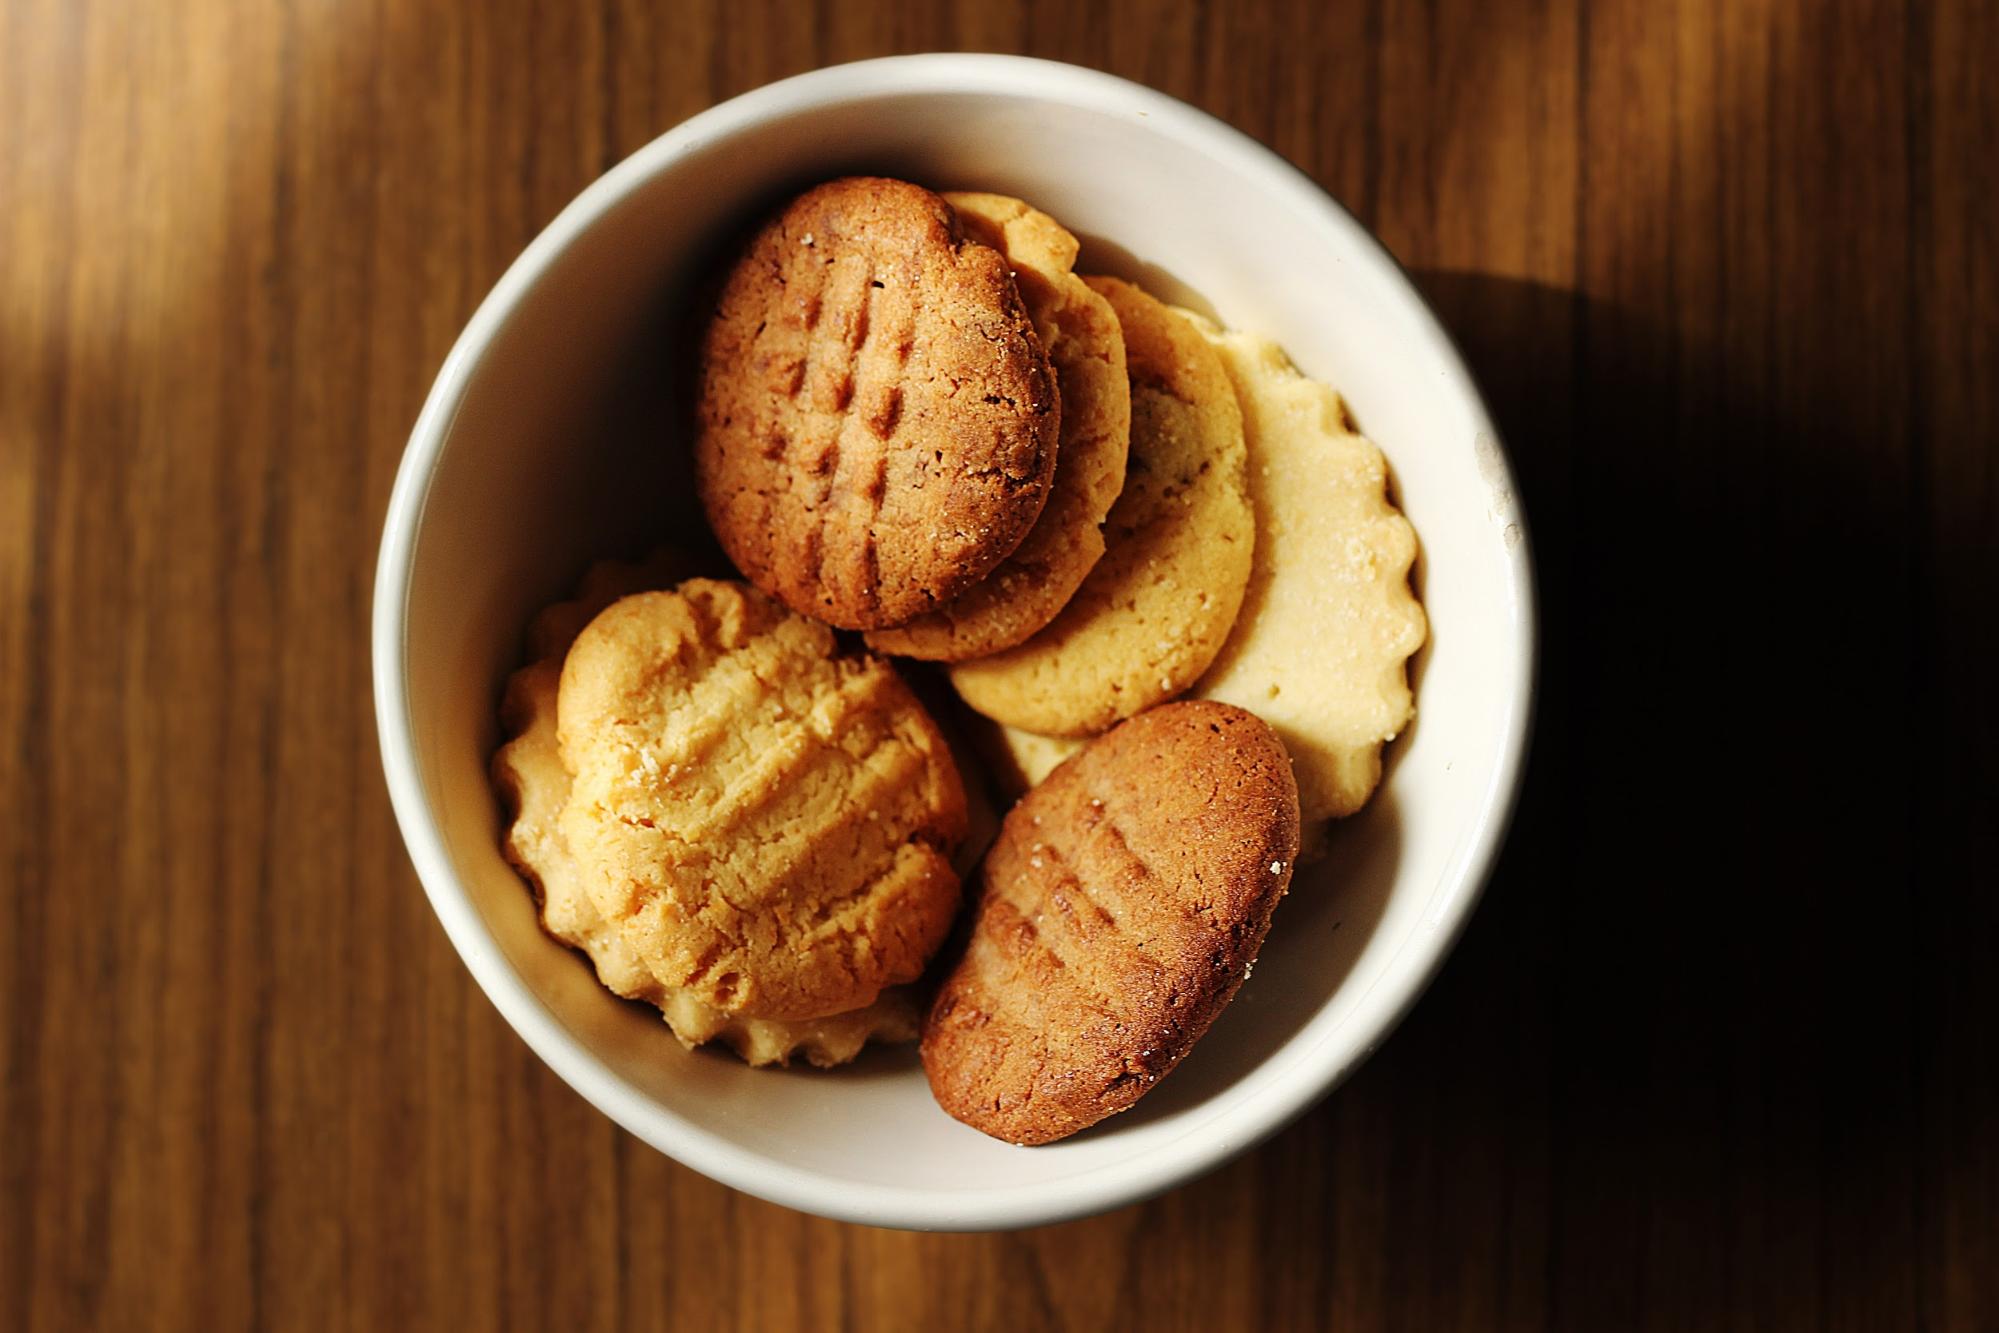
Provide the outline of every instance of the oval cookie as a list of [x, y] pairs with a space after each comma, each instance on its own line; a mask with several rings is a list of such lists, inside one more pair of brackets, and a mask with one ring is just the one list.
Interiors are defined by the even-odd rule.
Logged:
[[952, 210], [937, 196], [905, 181], [846, 177], [807, 191], [760, 231], [729, 276], [703, 344], [696, 465], [703, 506], [723, 549], [750, 581], [799, 612], [847, 629], [895, 626], [951, 601], [988, 574], [1019, 546], [1043, 510], [1057, 457], [1059, 414], [1054, 376], [1004, 259], [989, 247], [965, 240]]
[[1149, 710], [1097, 739], [1014, 806], [985, 862], [976, 916], [965, 953], [943, 984], [923, 1026], [922, 1058], [933, 1093], [948, 1114], [992, 1136], [1021, 1144], [1050, 1143], [1131, 1106], [1177, 1064], [1235, 994], [1260, 948], [1277, 901], [1288, 888], [1299, 835], [1297, 793], [1283, 745], [1266, 725], [1242, 709], [1210, 702], [1180, 702]]
[[1117, 279], [1088, 278], [1089, 285], [1109, 299], [1123, 330], [1131, 388], [1132, 421], [1125, 486], [1104, 527], [1106, 551], [1057, 618], [1027, 641], [995, 655], [952, 665], [950, 679], [969, 706], [999, 722], [1047, 735], [1088, 735], [1183, 691], [1209, 667], [1235, 620], [1251, 568], [1254, 532], [1246, 489], [1244, 436], [1235, 393], [1215, 351], [1189, 322], [1136, 287]]
[[620, 932], [603, 916], [585, 887], [586, 876], [561, 833], [558, 820], [570, 796], [571, 778], [560, 759], [557, 737], [557, 698], [562, 659], [580, 628], [617, 597], [674, 583], [685, 570], [684, 560], [663, 552], [638, 565], [604, 561], [589, 569], [574, 599], [552, 605], [534, 620], [529, 642], [538, 659], [508, 679], [501, 720], [510, 739], [493, 756], [492, 775], [507, 815], [503, 852], [535, 891], [542, 927], [552, 938], [586, 955], [602, 984], [614, 994], [658, 1006], [672, 1033], [688, 1047], [719, 1039], [753, 1066], [787, 1063], [795, 1054], [822, 1068], [848, 1062], [869, 1042], [908, 1041], [917, 1035], [918, 1006], [909, 987], [888, 989], [868, 1008], [814, 1020], [790, 1022], [724, 1015], [685, 991], [661, 985]]
[[1122, 332], [1110, 304], [1072, 271], [1079, 242], [1051, 218], [1014, 198], [984, 193], [950, 193], [943, 196], [972, 238], [1001, 252], [1013, 268], [1020, 292], [1052, 364], [1061, 403], [1058, 457], [1047, 506], [1021, 545], [987, 577], [950, 603], [897, 628], [870, 633], [868, 643], [877, 650], [927, 660], [956, 661], [983, 656], [1017, 644], [1047, 624], [1069, 600], [1106, 548], [1101, 528], [1124, 483], [1132, 411]]
[[590, 895], [656, 977], [726, 1014], [775, 1019], [810, 1019], [867, 1006], [887, 987], [914, 980], [947, 931], [959, 895], [949, 853], [965, 831], [966, 803], [958, 772], [933, 721], [884, 659], [837, 654], [833, 633], [741, 584], [695, 579], [674, 590], [624, 597], [591, 622], [566, 656], [559, 692], [559, 744], [574, 786], [559, 827], [590, 875]]

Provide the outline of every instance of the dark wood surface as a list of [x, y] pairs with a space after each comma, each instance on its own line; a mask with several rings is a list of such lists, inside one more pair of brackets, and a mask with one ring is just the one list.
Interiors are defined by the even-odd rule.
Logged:
[[[0, 1327], [1370, 1328], [1999, 1329], [1999, 744], [1992, 701], [1999, 546], [1999, 9], [1976, 0], [1216, 3], [709, 4], [12, 2], [0, 23]], [[1532, 780], [1502, 870], [1452, 964], [1403, 1029], [1351, 1083], [1274, 1141], [1190, 1187], [1112, 1216], [1015, 1236], [917, 1236], [830, 1224], [731, 1194], [625, 1137], [538, 1064], [479, 994], [428, 912], [393, 827], [376, 759], [365, 655], [377, 525], [407, 429], [453, 335], [514, 254], [583, 184], [658, 132], [720, 98], [822, 62], [944, 47], [1021, 50], [1115, 70], [1214, 110], [1302, 165], [1376, 229], [1437, 303], [1487, 385], [1519, 467], [1541, 561], [1548, 648]]]

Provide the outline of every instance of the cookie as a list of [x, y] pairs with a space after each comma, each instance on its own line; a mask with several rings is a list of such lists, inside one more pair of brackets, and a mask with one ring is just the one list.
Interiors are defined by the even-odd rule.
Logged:
[[1275, 342], [1188, 316], [1221, 357], [1243, 409], [1250, 464], [1248, 475], [1256, 525], [1255, 552], [1242, 613], [1214, 663], [1190, 693], [1253, 709], [1277, 730], [1294, 760], [1303, 815], [1309, 823], [1351, 814], [1368, 800], [1380, 779], [1382, 748], [1410, 722], [1415, 708], [1405, 665], [1426, 639], [1426, 616], [1409, 583], [1418, 545], [1412, 526], [1388, 498], [1386, 461], [1374, 443], [1356, 431], [1337, 393], [1299, 373]]
[[563, 765], [574, 777], [560, 832], [590, 873], [590, 895], [662, 984], [683, 989], [724, 1014], [773, 1019], [811, 1019], [867, 1006], [887, 987], [915, 980], [949, 928], [960, 888], [949, 855], [965, 832], [966, 800], [957, 770], [933, 721], [883, 658], [839, 655], [832, 632], [740, 583], [694, 579], [669, 592], [640, 593], [615, 602], [585, 628], [565, 658], [559, 693], [559, 741]]
[[1236, 619], [1250, 571], [1255, 533], [1248, 498], [1241, 414], [1220, 357], [1189, 322], [1128, 282], [1090, 277], [1089, 284], [1108, 299], [1123, 329], [1131, 388], [1132, 420], [1126, 483], [1104, 526], [1107, 549], [1068, 604], [1049, 625], [1015, 648], [951, 667], [951, 681], [968, 705], [994, 720], [1045, 735], [1087, 735], [1184, 691], [1210, 666]]
[[947, 605], [896, 628], [872, 632], [867, 642], [879, 651], [928, 660], [955, 661], [983, 656], [1020, 643], [1055, 618], [1105, 551], [1101, 527], [1123, 486], [1132, 413], [1122, 333], [1110, 304], [1072, 271], [1079, 242], [1049, 217], [1018, 200], [994, 194], [952, 193], [944, 195], [969, 237], [1004, 254], [1053, 368], [1060, 400], [1060, 443], [1049, 499], [1037, 523], [1018, 548], [987, 577]]
[[617, 995], [654, 1004], [681, 1042], [690, 1047], [720, 1039], [752, 1065], [785, 1064], [795, 1054], [822, 1068], [851, 1061], [868, 1041], [902, 1042], [916, 1037], [918, 1008], [910, 988], [892, 988], [866, 1009], [804, 1022], [783, 1022], [724, 1015], [686, 992], [662, 985], [588, 895], [584, 875], [557, 826], [572, 785], [557, 745], [557, 699], [562, 658], [577, 631], [617, 596], [672, 581], [684, 561], [666, 553], [636, 565], [607, 562], [591, 567], [575, 599], [555, 604], [536, 618], [529, 639], [538, 659], [509, 678], [501, 716], [510, 739], [493, 757], [492, 774], [508, 817], [504, 853], [536, 892], [543, 928], [558, 941], [587, 955], [603, 985]]
[[1174, 1068], [1235, 994], [1257, 955], [1277, 902], [1288, 888], [1299, 835], [1297, 792], [1281, 740], [1254, 715], [1230, 705], [1181, 701], [1147, 711], [1095, 740], [1014, 806], [985, 860], [976, 915], [965, 953], [945, 980], [925, 1021], [920, 1053], [934, 1095], [948, 1114], [994, 1137], [1021, 1144], [1050, 1143], [1128, 1108]]
[[966, 240], [951, 209], [937, 196], [905, 181], [846, 177], [805, 192], [760, 231], [730, 274], [703, 343], [695, 469], [704, 509], [725, 552], [751, 582], [798, 612], [846, 629], [896, 626], [950, 602], [985, 577], [1021, 544], [1044, 508], [1057, 458], [1060, 409], [1053, 374], [1005, 261], [994, 249]]
[[657, 1006], [676, 1037], [689, 1048], [720, 1039], [753, 1066], [784, 1064], [795, 1055], [826, 1068], [853, 1060], [867, 1042], [901, 1042], [916, 1037], [918, 1008], [910, 987], [889, 988], [867, 1008], [811, 1020], [781, 1021], [725, 1015], [684, 990], [661, 985], [620, 931], [607, 921], [586, 890], [584, 870], [574, 859], [559, 829], [559, 815], [569, 796], [571, 778], [561, 764], [556, 739], [556, 709], [560, 659], [538, 662], [517, 672], [508, 684], [505, 718], [515, 737], [494, 756], [494, 778], [510, 813], [505, 849], [508, 858], [537, 891], [543, 927], [554, 939], [587, 955], [601, 983], [615, 994]]

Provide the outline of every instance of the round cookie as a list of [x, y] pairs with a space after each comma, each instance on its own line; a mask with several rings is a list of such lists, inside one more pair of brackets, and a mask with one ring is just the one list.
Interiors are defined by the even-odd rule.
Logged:
[[1057, 458], [1060, 409], [1053, 374], [1007, 266], [996, 250], [964, 239], [953, 211], [938, 196], [904, 181], [845, 177], [806, 191], [759, 232], [728, 277], [702, 347], [696, 470], [703, 506], [723, 549], [750, 581], [797, 611], [845, 629], [876, 629], [900, 624], [949, 602], [986, 576], [1021, 543], [1043, 510]]
[[1073, 597], [1049, 625], [1015, 648], [949, 668], [952, 683], [969, 706], [997, 721], [1049, 736], [1089, 735], [1186, 689], [1209, 667], [1235, 620], [1249, 576], [1254, 542], [1240, 409], [1220, 358], [1189, 322], [1133, 285], [1111, 278], [1088, 278], [1089, 285], [1108, 299], [1123, 329], [1131, 387], [1132, 419], [1126, 483], [1104, 527], [1107, 549]]
[[944, 982], [925, 1021], [921, 1052], [933, 1094], [948, 1114], [988, 1134], [1014, 1143], [1041, 1144], [1067, 1136], [1134, 1104], [1180, 1061], [1236, 992], [1258, 953], [1277, 902], [1288, 887], [1299, 838], [1297, 791], [1281, 740], [1254, 715], [1230, 705], [1191, 701], [1164, 705], [1123, 723], [1066, 762], [1015, 806], [985, 860], [975, 920], [964, 955]]
[[911, 987], [885, 989], [872, 1006], [802, 1022], [725, 1015], [687, 991], [660, 984], [621, 933], [603, 915], [586, 890], [586, 872], [571, 853], [559, 827], [560, 814], [569, 797], [571, 781], [560, 760], [556, 738], [560, 657], [524, 667], [510, 679], [502, 715], [514, 737], [494, 755], [494, 780], [510, 813], [504, 846], [507, 857], [536, 890], [543, 929], [556, 940], [586, 954], [601, 983], [614, 994], [657, 1006], [674, 1035], [689, 1048], [717, 1039], [753, 1066], [784, 1064], [797, 1054], [819, 1068], [851, 1062], [868, 1042], [902, 1042], [917, 1036], [918, 1007]]
[[752, 1066], [783, 1064], [799, 1054], [815, 1066], [828, 1067], [852, 1061], [867, 1042], [904, 1042], [917, 1036], [918, 1007], [911, 988], [893, 987], [867, 1008], [798, 1023], [724, 1015], [687, 992], [662, 985], [588, 895], [585, 873], [560, 832], [559, 817], [570, 796], [571, 778], [560, 759], [557, 738], [557, 698], [563, 656], [580, 629], [608, 604], [629, 593], [673, 584], [686, 570], [684, 558], [662, 551], [637, 564], [602, 561], [586, 572], [575, 598], [551, 605], [535, 618], [528, 637], [537, 660], [510, 676], [502, 704], [502, 724], [511, 739], [494, 754], [491, 773], [507, 814], [504, 854], [535, 890], [542, 926], [556, 941], [585, 953], [602, 984], [616, 995], [656, 1005], [677, 1038], [689, 1048], [717, 1039], [728, 1045]]
[[833, 633], [740, 583], [694, 579], [674, 590], [626, 596], [594, 619], [567, 653], [559, 692], [559, 744], [574, 785], [559, 828], [590, 876], [590, 895], [656, 977], [726, 1014], [773, 1019], [811, 1019], [867, 1006], [887, 987], [915, 980], [949, 928], [960, 886], [948, 858], [965, 831], [966, 800], [957, 770], [934, 723], [885, 659], [838, 655]]
[[1109, 302], [1072, 272], [1079, 242], [1051, 218], [1015, 198], [983, 193], [944, 194], [969, 237], [1004, 254], [1054, 370], [1061, 406], [1058, 457], [1047, 506], [1021, 545], [986, 578], [948, 604], [896, 628], [871, 632], [867, 642], [878, 651], [929, 660], [956, 661], [983, 656], [1015, 645], [1045, 626], [1066, 604], [1105, 550], [1101, 527], [1123, 486], [1131, 420], [1131, 403], [1122, 332]]
[[1302, 375], [1274, 342], [1188, 316], [1221, 357], [1243, 409], [1257, 537], [1244, 609], [1223, 648], [1191, 694], [1253, 708], [1276, 728], [1294, 759], [1304, 817], [1310, 824], [1353, 813], [1366, 803], [1380, 779], [1382, 747], [1405, 727], [1415, 712], [1405, 664], [1426, 638], [1426, 617], [1409, 584], [1417, 547], [1414, 529], [1386, 496], [1387, 467], [1379, 447], [1356, 431], [1337, 392]]

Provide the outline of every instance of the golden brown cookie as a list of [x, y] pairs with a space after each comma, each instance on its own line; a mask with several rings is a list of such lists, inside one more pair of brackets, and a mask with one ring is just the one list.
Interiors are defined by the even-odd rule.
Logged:
[[578, 859], [592, 871], [589, 892], [655, 976], [727, 1014], [776, 1019], [811, 1019], [867, 1006], [887, 987], [914, 980], [945, 934], [959, 896], [949, 853], [965, 832], [966, 801], [957, 770], [934, 723], [884, 659], [841, 655], [829, 628], [791, 613], [745, 584], [694, 579], [673, 590], [624, 597], [593, 620], [568, 652], [558, 699], [561, 757], [574, 782], [559, 827]]
[[1060, 445], [1049, 501], [1027, 538], [993, 573], [946, 605], [895, 628], [871, 632], [867, 640], [876, 650], [929, 660], [956, 661], [983, 656], [1020, 643], [1055, 618], [1105, 551], [1101, 527], [1123, 486], [1132, 417], [1122, 332], [1110, 304], [1072, 271], [1079, 242], [1048, 216], [1011, 197], [980, 193], [949, 193], [944, 196], [970, 237], [1001, 252], [1013, 268], [1019, 289], [1052, 365], [1060, 397]]
[[1043, 510], [1058, 454], [1059, 408], [1053, 374], [1005, 261], [992, 248], [966, 240], [951, 209], [937, 196], [905, 181], [859, 177], [830, 181], [799, 196], [757, 235], [729, 276], [703, 345], [696, 468], [704, 509], [723, 548], [748, 579], [799, 612], [846, 629], [895, 626], [949, 602], [986, 576], [1021, 543]]
[[1013, 649], [950, 667], [951, 680], [968, 705], [999, 722], [1050, 736], [1088, 735], [1183, 691], [1209, 667], [1235, 620], [1251, 568], [1255, 532], [1248, 501], [1241, 413], [1217, 354], [1190, 323], [1130, 283], [1091, 277], [1087, 282], [1110, 301], [1123, 330], [1131, 386], [1132, 420], [1126, 483], [1104, 527], [1107, 549], [1068, 604], [1047, 627]]
[[554, 939], [586, 954], [603, 985], [617, 995], [656, 1005], [678, 1039], [690, 1048], [719, 1039], [752, 1065], [784, 1064], [798, 1054], [815, 1066], [828, 1067], [852, 1061], [867, 1042], [901, 1042], [916, 1037], [918, 1010], [910, 987], [889, 988], [867, 1008], [811, 1020], [779, 1021], [723, 1014], [684, 990], [661, 985], [620, 932], [606, 920], [585, 888], [585, 873], [572, 856], [559, 828], [559, 815], [568, 798], [571, 780], [558, 755], [556, 715], [560, 664], [557, 658], [523, 668], [509, 681], [504, 717], [514, 738], [494, 756], [494, 778], [509, 812], [506, 855], [538, 893], [543, 927]]
[[1427, 619], [1409, 584], [1417, 546], [1414, 530], [1386, 495], [1387, 468], [1379, 447], [1355, 430], [1337, 393], [1299, 373], [1275, 342], [1188, 316], [1220, 354], [1243, 407], [1257, 535], [1253, 565], [1242, 613], [1218, 657], [1190, 693], [1254, 709], [1276, 728], [1294, 759], [1304, 819], [1310, 824], [1353, 813], [1368, 800], [1380, 779], [1382, 747], [1405, 727], [1415, 712], [1405, 664], [1425, 640]]
[[543, 928], [555, 939], [586, 954], [601, 981], [612, 993], [657, 1005], [674, 1034], [689, 1047], [720, 1039], [753, 1066], [786, 1063], [796, 1054], [823, 1068], [851, 1061], [866, 1043], [913, 1040], [917, 1032], [917, 1005], [910, 987], [891, 988], [868, 1008], [799, 1023], [726, 1016], [685, 991], [663, 986], [596, 906], [585, 887], [585, 878], [560, 831], [559, 816], [570, 794], [570, 776], [561, 764], [557, 740], [557, 699], [562, 658], [579, 629], [618, 596], [675, 582], [686, 564], [679, 556], [661, 552], [638, 565], [602, 561], [587, 572], [575, 599], [552, 605], [537, 617], [530, 631], [531, 647], [538, 659], [509, 678], [501, 718], [510, 740], [495, 754], [491, 771], [508, 818], [504, 852], [536, 892]]
[[1265, 724], [1241, 708], [1209, 702], [1182, 702], [1151, 709], [1097, 739], [1014, 806], [985, 862], [975, 921], [965, 954], [944, 982], [925, 1022], [921, 1054], [934, 1096], [949, 1114], [991, 1136], [1036, 1145], [1062, 1138], [1131, 1106], [1178, 1063], [1234, 995], [1255, 959], [1278, 900], [1288, 888], [1299, 837], [1297, 793], [1283, 745]]

